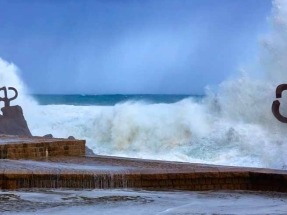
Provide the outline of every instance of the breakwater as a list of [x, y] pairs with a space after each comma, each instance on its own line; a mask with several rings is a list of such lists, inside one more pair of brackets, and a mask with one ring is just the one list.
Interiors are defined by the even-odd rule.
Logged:
[[2, 136], [0, 139], [0, 148], [2, 156], [0, 162], [0, 189], [41, 188], [100, 188], [104, 189], [115, 188], [132, 188], [158, 190], [190, 190], [194, 191], [213, 190], [249, 190], [270, 191], [287, 192], [287, 171], [258, 168], [232, 167], [191, 163], [162, 161], [102, 156], [85, 156], [85, 142], [81, 140], [76, 140], [45, 138], [9, 136]]

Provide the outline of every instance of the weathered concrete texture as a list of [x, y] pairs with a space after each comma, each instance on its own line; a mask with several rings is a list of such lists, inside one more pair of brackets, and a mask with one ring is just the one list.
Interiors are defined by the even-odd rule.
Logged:
[[3, 114], [4, 115], [0, 115], [0, 134], [17, 135], [28, 136], [32, 136], [27, 124], [27, 123], [24, 117], [22, 109], [20, 106], [10, 106], [8, 107], [4, 107], [1, 109]]
[[[85, 153], [85, 141], [81, 140], [48, 138], [38, 137], [27, 137], [3, 135], [0, 138], [0, 161], [0, 189], [37, 188], [129, 188], [152, 189], [194, 190], [198, 191], [205, 190], [254, 190], [287, 192], [287, 171], [253, 168], [229, 167], [212, 165], [194, 164], [178, 162], [171, 162], [102, 156], [96, 156], [84, 157]], [[28, 160], [8, 160], [10, 159], [30, 159]]]
[[[95, 154], [92, 149], [91, 149], [86, 146], [85, 147], [85, 155], [89, 156], [94, 155], [95, 155]], [[46, 138], [53, 138], [53, 135], [51, 134], [47, 134], [42, 137]], [[72, 136], [70, 136], [66, 139], [73, 140], [74, 140], [76, 139]]]
[[7, 135], [0, 135], [0, 159], [28, 159], [45, 158], [51, 156], [85, 156], [85, 141], [83, 140], [58, 139], [57, 138], [27, 137]]
[[120, 158], [101, 156], [96, 156], [92, 157], [51, 157], [34, 161], [17, 160], [19, 161], [5, 160], [0, 160], [0, 188], [5, 189], [30, 188], [134, 188], [158, 190], [164, 190], [168, 189], [179, 190], [192, 190], [196, 191], [211, 190], [253, 190], [270, 191], [287, 192], [287, 171], [253, 168], [244, 168], [197, 164], [174, 162]]

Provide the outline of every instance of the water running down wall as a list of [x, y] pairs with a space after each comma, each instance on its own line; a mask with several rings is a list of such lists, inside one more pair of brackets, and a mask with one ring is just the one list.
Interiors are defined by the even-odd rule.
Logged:
[[[27, 95], [27, 90], [14, 65], [0, 59], [0, 86], [15, 86], [19, 92], [17, 103], [23, 107], [26, 119], [33, 135], [43, 135], [50, 133], [57, 137], [67, 137], [72, 135], [80, 139], [86, 139], [89, 147], [93, 149], [95, 153], [133, 157], [196, 162], [218, 164], [286, 169], [287, 163], [286, 153], [287, 143], [287, 126], [277, 121], [271, 113], [271, 105], [275, 97], [275, 89], [278, 84], [287, 82], [287, 65], [285, 60], [287, 43], [287, 3], [283, 0], [274, 0], [271, 21], [272, 26], [271, 31], [262, 44], [260, 71], [248, 71], [235, 79], [223, 81], [218, 87], [217, 91], [207, 91], [204, 99], [199, 101], [191, 97], [172, 104], [162, 103], [150, 103], [143, 101], [131, 101], [110, 106], [39, 105], [32, 97]], [[282, 106], [282, 114], [287, 113], [287, 104]], [[260, 72], [260, 78], [254, 76]]]

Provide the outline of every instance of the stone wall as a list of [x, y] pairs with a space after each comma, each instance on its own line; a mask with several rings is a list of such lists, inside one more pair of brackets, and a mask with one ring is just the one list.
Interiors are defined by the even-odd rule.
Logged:
[[22, 142], [17, 142], [13, 143], [13, 141], [6, 144], [0, 143], [0, 159], [30, 159], [43, 158], [51, 156], [85, 156], [85, 141], [83, 140], [54, 139], [34, 138], [29, 141], [25, 141], [25, 139], [18, 138], [18, 141], [22, 139]]
[[135, 188], [157, 190], [165, 190], [169, 189], [176, 190], [204, 191], [209, 190], [242, 190], [265, 191], [287, 192], [287, 176], [276, 174], [254, 173], [247, 172], [243, 173], [237, 173], [231, 172], [222, 174], [200, 173], [184, 173], [174, 174], [170, 173], [164, 174], [100, 174], [84, 173], [80, 174], [71, 172], [47, 172], [43, 171], [42, 173], [22, 171], [14, 171], [10, 169], [10, 170], [0, 173], [0, 188], [5, 189], [32, 188], [87, 188], [91, 189], [98, 188], [102, 189], [113, 188]]

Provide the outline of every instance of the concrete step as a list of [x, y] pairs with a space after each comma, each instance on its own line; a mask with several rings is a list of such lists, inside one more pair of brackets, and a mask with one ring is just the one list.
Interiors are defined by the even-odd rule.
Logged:
[[125, 158], [106, 156], [95, 156], [85, 157], [85, 140], [76, 140], [38, 137], [27, 137], [3, 135], [0, 138], [0, 189], [41, 188], [90, 188], [88, 189], [100, 188], [104, 189], [111, 188], [128, 188], [162, 190], [190, 190], [194, 191], [215, 190], [247, 190], [287, 192], [287, 171], [257, 168], [236, 167], [177, 162], [150, 160]]
[[51, 156], [64, 156], [62, 155], [71, 156], [85, 156], [85, 140], [76, 140], [55, 138], [35, 137], [26, 137], [10, 135], [0, 135], [0, 159], [28, 159], [43, 158]]

